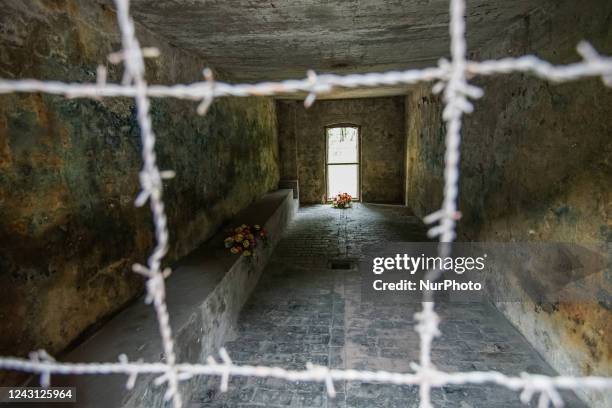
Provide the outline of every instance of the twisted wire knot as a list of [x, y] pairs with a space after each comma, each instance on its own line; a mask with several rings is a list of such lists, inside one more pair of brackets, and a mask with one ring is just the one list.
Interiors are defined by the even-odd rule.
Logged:
[[577, 46], [577, 52], [582, 56], [585, 61], [597, 69], [601, 69], [603, 72], [601, 76], [603, 82], [607, 87], [612, 87], [612, 57], [604, 57], [599, 54], [591, 44], [585, 41], [581, 41]]
[[539, 393], [540, 395], [538, 401], [538, 408], [547, 408], [551, 403], [554, 407], [559, 408], [563, 407], [564, 403], [559, 393], [545, 376], [529, 374], [524, 372], [520, 374], [524, 382], [523, 390], [520, 395], [520, 399], [522, 403], [528, 405], [533, 395]]
[[205, 94], [197, 108], [197, 113], [200, 115], [205, 115], [208, 111], [214, 100], [215, 81], [213, 71], [209, 68], [204, 68], [203, 73], [207, 86], [205, 90]]
[[328, 367], [319, 365], [315, 365], [310, 362], [309, 361], [306, 365], [307, 370], [311, 371], [314, 376], [322, 379], [326, 387], [327, 394], [332, 398], [336, 396], [336, 392], [335, 388], [331, 374], [331, 370]]
[[140, 183], [142, 188], [135, 201], [135, 205], [138, 207], [142, 207], [148, 200], [152, 196], [160, 197], [163, 185], [162, 180], [175, 178], [175, 172], [171, 170], [161, 171], [155, 168], [150, 170], [142, 170], [139, 174]]
[[[41, 349], [36, 351], [29, 353], [30, 360], [34, 363], [53, 363], [57, 361], [44, 350]], [[45, 388], [50, 386], [51, 373], [50, 370], [41, 370], [40, 375], [40, 385]]]
[[415, 326], [415, 330], [421, 335], [429, 335], [433, 337], [437, 337], [441, 334], [439, 330], [439, 323], [440, 319], [437, 313], [427, 309], [421, 311], [414, 314], [415, 318], [418, 322]]

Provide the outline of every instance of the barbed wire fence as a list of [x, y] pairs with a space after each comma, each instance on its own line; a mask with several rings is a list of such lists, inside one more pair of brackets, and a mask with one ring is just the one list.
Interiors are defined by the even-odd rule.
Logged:
[[[292, 381], [323, 382], [330, 397], [335, 396], [334, 381], [355, 381], [420, 386], [420, 408], [431, 408], [431, 389], [449, 385], [472, 384], [489, 384], [501, 386], [520, 392], [521, 401], [526, 404], [539, 393], [539, 408], [564, 405], [559, 390], [584, 388], [604, 390], [612, 388], [612, 377], [598, 377], [548, 376], [524, 373], [519, 376], [510, 376], [494, 371], [443, 372], [437, 369], [431, 360], [431, 344], [440, 333], [432, 292], [424, 292], [421, 311], [415, 315], [418, 322], [415, 328], [420, 337], [420, 362], [412, 363], [413, 373], [336, 369], [308, 364], [304, 370], [288, 370], [278, 367], [235, 365], [224, 348], [219, 350], [220, 362], [209, 356], [206, 364], [190, 364], [177, 362], [165, 299], [166, 291], [165, 280], [172, 272], [160, 266], [168, 248], [169, 236], [162, 192], [162, 180], [174, 177], [172, 171], [161, 171], [157, 165], [155, 149], [156, 138], [149, 113], [150, 98], [166, 97], [198, 101], [197, 113], [204, 115], [216, 97], [268, 96], [306, 91], [305, 107], [312, 105], [317, 96], [339, 88], [369, 87], [437, 81], [433, 88], [433, 92], [443, 92], [444, 109], [443, 118], [446, 124], [446, 146], [444, 176], [444, 196], [441, 209], [425, 217], [425, 223], [434, 224], [427, 234], [440, 240], [439, 255], [445, 258], [455, 237], [455, 226], [460, 217], [457, 204], [462, 117], [474, 110], [470, 100], [483, 96], [483, 90], [468, 83], [467, 77], [514, 73], [527, 73], [552, 82], [564, 82], [600, 76], [605, 86], [612, 87], [612, 57], [599, 55], [588, 43], [580, 43], [577, 48], [584, 61], [566, 65], [555, 66], [532, 55], [477, 62], [466, 59], [465, 20], [465, 0], [450, 0], [451, 61], [441, 59], [437, 67], [414, 70], [345, 75], [317, 75], [311, 70], [305, 79], [251, 84], [232, 84], [214, 81], [211, 69], [204, 69], [204, 81], [183, 85], [147, 85], [144, 59], [159, 56], [157, 49], [141, 47], [135, 35], [135, 25], [129, 13], [129, 0], [115, 0], [118, 23], [121, 34], [122, 50], [108, 56], [111, 63], [124, 65], [124, 75], [121, 84], [106, 83], [106, 67], [98, 67], [96, 83], [68, 83], [49, 81], [0, 79], [0, 93], [23, 92], [41, 92], [75, 98], [134, 97], [141, 134], [143, 166], [139, 176], [142, 189], [135, 202], [136, 206], [150, 205], [155, 229], [155, 246], [145, 265], [135, 264], [132, 270], [146, 277], [146, 302], [153, 304], [159, 326], [164, 355], [162, 362], [132, 362], [122, 353], [114, 363], [59, 363], [43, 350], [32, 352], [30, 358], [0, 357], [0, 369], [21, 371], [39, 374], [41, 386], [49, 386], [51, 375], [84, 375], [125, 374], [128, 378], [126, 386], [131, 390], [139, 374], [156, 374], [154, 385], [166, 384], [165, 400], [171, 400], [174, 408], [182, 407], [180, 382], [198, 376], [219, 376], [221, 380], [220, 391], [227, 392], [230, 376], [270, 377]], [[437, 280], [443, 271], [430, 270], [424, 279]]]

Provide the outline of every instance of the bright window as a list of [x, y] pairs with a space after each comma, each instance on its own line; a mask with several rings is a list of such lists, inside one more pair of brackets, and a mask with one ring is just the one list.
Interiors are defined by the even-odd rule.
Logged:
[[351, 126], [341, 127], [342, 126], [326, 128], [327, 163], [326, 162], [327, 178], [327, 199], [330, 200], [339, 193], [347, 192], [355, 199], [359, 199], [359, 173], [359, 128]]

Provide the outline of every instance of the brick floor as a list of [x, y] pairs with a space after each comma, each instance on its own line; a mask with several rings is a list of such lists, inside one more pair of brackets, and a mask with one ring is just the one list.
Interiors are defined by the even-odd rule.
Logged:
[[[356, 270], [329, 269], [329, 260], [340, 258], [360, 260], [363, 248], [387, 241], [425, 241], [424, 226], [403, 207], [356, 204], [352, 209], [338, 210], [323, 205], [302, 207], [295, 221], [279, 244], [257, 287], [241, 313], [235, 339], [226, 344], [229, 354], [236, 362], [300, 369], [308, 362], [332, 367], [410, 372], [409, 362], [418, 361], [419, 339], [413, 328], [413, 316], [419, 305], [415, 303], [398, 307], [362, 301], [359, 274]], [[518, 374], [523, 371], [550, 375], [555, 373], [497, 310], [487, 304], [442, 304], [437, 309], [442, 318], [441, 328], [444, 335], [435, 341], [432, 358], [437, 367], [444, 370], [500, 370], [509, 374]], [[218, 390], [219, 379], [208, 380], [202, 387], [202, 393], [192, 401], [192, 407], [418, 407], [418, 387], [350, 382], [336, 384], [337, 398], [327, 398], [323, 384], [291, 383], [275, 379], [235, 378], [230, 381], [230, 392], [221, 395]], [[517, 393], [500, 387], [456, 386], [433, 390], [435, 406], [448, 407], [521, 407]], [[565, 394], [567, 407], [583, 407], [573, 394]]]

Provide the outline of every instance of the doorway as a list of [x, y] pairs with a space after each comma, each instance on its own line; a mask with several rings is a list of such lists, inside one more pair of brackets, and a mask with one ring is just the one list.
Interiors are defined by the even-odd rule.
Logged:
[[335, 196], [340, 193], [348, 193], [357, 201], [360, 196], [360, 130], [358, 126], [352, 125], [336, 125], [325, 128], [326, 146], [326, 195], [327, 201], [332, 201]]

